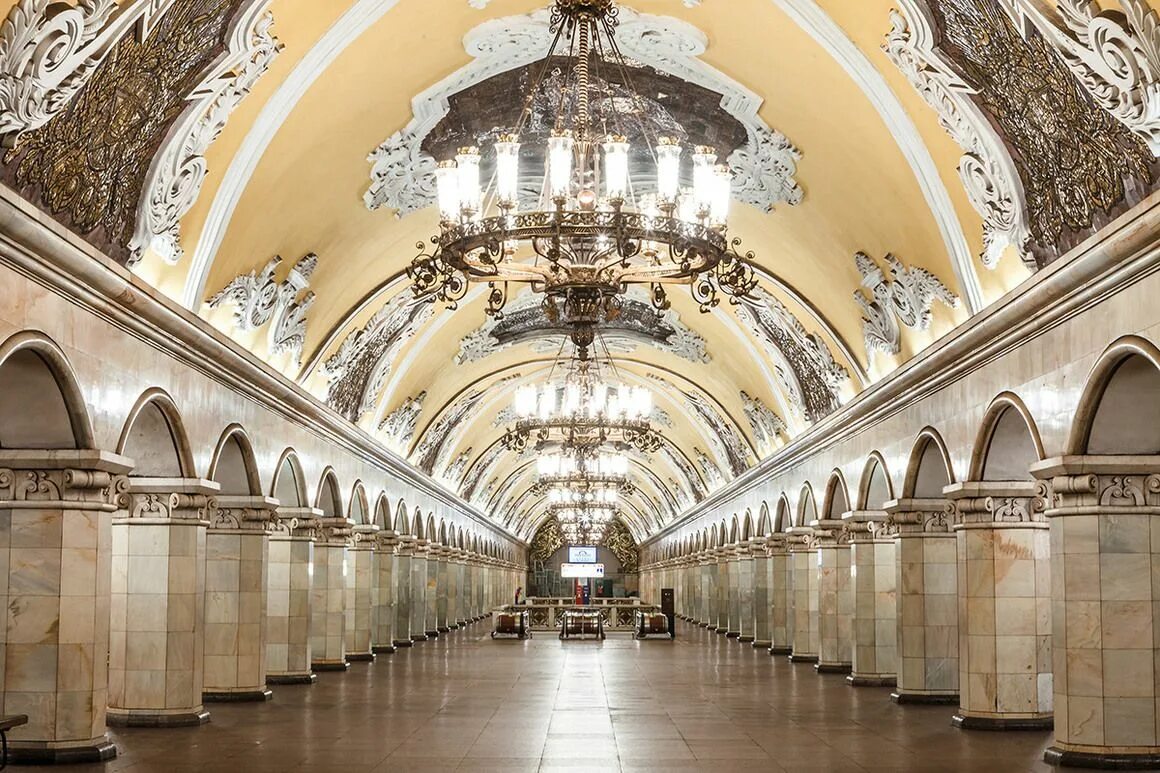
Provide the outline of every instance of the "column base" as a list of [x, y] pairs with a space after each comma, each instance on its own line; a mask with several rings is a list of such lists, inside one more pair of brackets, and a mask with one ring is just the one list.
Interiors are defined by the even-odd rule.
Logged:
[[436, 629], [439, 634], [444, 634], [448, 633], [453, 629], [449, 626], [441, 626]]
[[430, 630], [425, 632], [428, 639], [435, 639], [439, 638], [440, 633], [438, 629], [433, 629], [435, 630]]
[[754, 643], [754, 637], [747, 635], [741, 635], [737, 637], [740, 643]]
[[1160, 768], [1160, 754], [1105, 754], [1090, 752], [1079, 752], [1050, 747], [1044, 752], [1044, 760], [1051, 765], [1095, 769], [1132, 770], [1150, 770]]
[[413, 642], [409, 639], [402, 640], [395, 640], [392, 645], [396, 648], [409, 648], [413, 646]]
[[372, 652], [365, 652], [363, 653], [348, 653], [346, 657], [349, 662], [373, 662], [375, 659], [375, 654]]
[[957, 728], [968, 730], [1001, 731], [1017, 731], [1021, 730], [1036, 731], [1051, 730], [1054, 726], [1053, 716], [1039, 717], [1015, 717], [1009, 718], [997, 717], [974, 716], [957, 713], [952, 718], [951, 725]]
[[771, 645], [768, 650], [768, 653], [772, 656], [790, 655], [792, 651], [792, 648], [784, 646], [775, 646]]
[[419, 642], [426, 641], [431, 637], [426, 634], [416, 634], [411, 637], [411, 642]]
[[851, 664], [845, 663], [823, 663], [819, 662], [815, 666], [816, 673], [829, 674], [849, 674], [852, 669]]
[[272, 700], [272, 691], [268, 689], [261, 690], [233, 691], [205, 691], [202, 696], [204, 702], [262, 702]]
[[740, 638], [740, 632], [736, 631], [726, 631], [725, 635], [728, 638]]
[[312, 663], [312, 669], [316, 672], [346, 672], [350, 667], [350, 663], [344, 660], [340, 662], [334, 661], [324, 661]]
[[866, 686], [879, 687], [888, 686], [892, 687], [897, 685], [897, 676], [868, 676], [852, 674], [846, 677], [847, 683], [855, 687], [862, 687]]
[[890, 700], [895, 703], [902, 705], [910, 704], [915, 705], [957, 705], [959, 701], [959, 694], [935, 694], [894, 692], [890, 696]]
[[48, 742], [22, 741], [8, 741], [8, 761], [15, 765], [56, 765], [101, 762], [113, 759], [117, 754], [117, 747], [107, 738], [77, 745], [49, 746]]
[[765, 641], [758, 640], [754, 640], [751, 645], [755, 648], [762, 648], [767, 649], [771, 647], [771, 642], [767, 640]]
[[793, 663], [815, 663], [819, 660], [817, 655], [803, 654], [796, 654], [791, 652], [788, 657], [789, 661]]
[[267, 674], [267, 683], [277, 685], [291, 685], [314, 684], [317, 680], [317, 675], [313, 673], [305, 674]]
[[377, 645], [372, 647], [372, 652], [377, 655], [378, 654], [391, 654], [396, 651], [396, 647], [392, 645]]
[[209, 712], [200, 707], [194, 710], [165, 713], [148, 710], [122, 710], [109, 708], [106, 717], [106, 725], [116, 727], [148, 727], [163, 728], [197, 726], [207, 723], [210, 718]]

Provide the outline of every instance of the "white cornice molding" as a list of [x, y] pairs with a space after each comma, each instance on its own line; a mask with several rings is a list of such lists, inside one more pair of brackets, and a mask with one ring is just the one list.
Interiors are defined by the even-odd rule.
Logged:
[[811, 457], [894, 416], [1026, 343], [1160, 270], [1160, 193], [1155, 193], [1113, 223], [1007, 293], [1002, 298], [865, 391], [786, 446], [646, 540], [650, 546], [708, 514], [726, 509], [768, 480], [806, 463]]
[[971, 252], [956, 211], [930, 152], [904, 108], [883, 77], [862, 51], [848, 38], [838, 24], [813, 0], [771, 0], [780, 8], [835, 59], [861, 89], [883, 120], [912, 169], [942, 236], [968, 311], [973, 314], [984, 308], [984, 299]]
[[213, 260], [223, 240], [231, 218], [263, 155], [285, 121], [309, 89], [339, 55], [397, 4], [398, 0], [357, 0], [306, 54], [265, 105], [229, 165], [208, 212], [205, 224], [193, 254], [181, 302], [187, 309], [198, 310], [204, 297], [206, 283]]
[[260, 405], [282, 419], [298, 425], [336, 447], [398, 479], [420, 495], [441, 504], [499, 538], [510, 541], [518, 549], [524, 547], [519, 538], [391, 452], [364, 431], [346, 421], [295, 384], [192, 313], [167, 298], [50, 219], [5, 186], [0, 186], [0, 261], [71, 302], [166, 355]]

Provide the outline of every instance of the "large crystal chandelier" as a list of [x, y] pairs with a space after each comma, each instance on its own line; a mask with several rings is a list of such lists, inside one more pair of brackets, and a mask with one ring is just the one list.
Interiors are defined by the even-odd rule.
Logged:
[[629, 461], [627, 457], [618, 453], [604, 451], [594, 454], [583, 454], [576, 456], [561, 452], [545, 454], [537, 459], [537, 482], [548, 485], [569, 485], [575, 487], [579, 484], [588, 484], [588, 487], [607, 486], [619, 486], [628, 482]]
[[592, 505], [582, 506], [567, 505], [563, 506], [551, 506], [548, 512], [556, 517], [565, 540], [571, 544], [598, 544], [602, 541], [606, 528], [616, 516], [616, 509], [610, 506]]
[[[519, 122], [493, 144], [494, 175], [489, 185], [482, 184], [483, 155], [477, 147], [464, 147], [435, 170], [441, 231], [407, 269], [417, 296], [455, 306], [473, 282], [488, 282], [487, 312], [501, 316], [512, 283], [544, 294], [543, 308], [550, 321], [565, 326], [584, 360], [597, 324], [619, 316], [622, 298], [629, 285], [648, 285], [654, 306], [668, 308], [667, 285], [686, 284], [703, 312], [718, 306], [720, 293], [736, 302], [756, 286], [751, 253], [742, 256], [726, 235], [732, 176], [711, 147], [695, 147], [690, 154], [671, 137], [652, 137], [639, 116], [645, 112], [615, 37], [618, 10], [612, 0], [555, 0], [551, 18], [552, 41], [542, 67], [525, 96]], [[563, 58], [560, 94], [550, 94], [553, 126], [542, 155], [546, 160], [538, 197], [525, 211], [521, 198], [521, 138], [550, 74]], [[639, 125], [655, 170], [655, 187], [639, 191], [630, 176], [632, 154], [625, 127]], [[608, 93], [599, 72], [603, 66], [615, 69], [630, 96]]]

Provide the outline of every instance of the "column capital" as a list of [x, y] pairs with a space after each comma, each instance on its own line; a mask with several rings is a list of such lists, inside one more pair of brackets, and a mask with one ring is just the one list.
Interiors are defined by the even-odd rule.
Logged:
[[1046, 522], [1043, 514], [1048, 507], [1049, 489], [1046, 481], [1026, 481], [972, 481], [952, 484], [944, 488], [944, 493], [955, 508], [955, 527], [977, 525], [1014, 525]]
[[224, 530], [265, 533], [270, 523], [277, 519], [278, 500], [263, 496], [247, 496], [221, 495], [217, 498], [217, 509], [210, 523], [210, 528], [216, 530]]
[[73, 509], [96, 510], [113, 512], [120, 508], [122, 499], [129, 489], [128, 473], [133, 467], [132, 459], [102, 451], [82, 450], [0, 450], [0, 501], [7, 510], [28, 507], [50, 507], [55, 504]]
[[1032, 465], [1029, 471], [1039, 479], [1050, 481], [1051, 499], [1047, 516], [1065, 515], [1066, 511], [1080, 508], [1119, 509], [1153, 508], [1160, 507], [1160, 456], [1091, 456], [1064, 456], [1045, 460]]
[[128, 492], [120, 497], [122, 517], [135, 521], [150, 520], [205, 522], [207, 525], [217, 518], [219, 484], [213, 481], [197, 478], [130, 478]]
[[886, 502], [883, 507], [888, 515], [885, 527], [889, 530], [897, 528], [897, 534], [902, 536], [949, 532], [954, 517], [954, 506], [949, 500], [941, 498], [902, 498]]
[[399, 535], [391, 529], [380, 529], [375, 535], [375, 547], [377, 551], [383, 554], [394, 554], [396, 546], [399, 544]]
[[374, 550], [377, 546], [377, 535], [379, 531], [379, 527], [372, 524], [354, 524], [351, 528], [352, 548], [363, 550]]
[[788, 553], [789, 549], [789, 535], [783, 532], [775, 532], [766, 537], [766, 547], [767, 555], [783, 555]]
[[281, 534], [293, 537], [308, 539], [315, 539], [319, 521], [323, 514], [320, 509], [308, 507], [297, 507], [279, 506], [276, 510], [276, 518], [268, 524], [267, 529], [272, 534]]
[[414, 555], [417, 539], [409, 534], [398, 535], [398, 543], [396, 549], [397, 555], [409, 557]]
[[888, 515], [885, 511], [877, 510], [852, 510], [842, 514], [841, 519], [849, 535], [849, 542], [854, 543], [867, 543], [889, 536], [885, 528]]
[[794, 526], [785, 531], [788, 538], [788, 547], [790, 552], [806, 552], [811, 551], [816, 548], [817, 540], [814, 534], [814, 529], [807, 526]]
[[323, 517], [319, 519], [317, 527], [318, 535], [316, 539], [317, 543], [336, 547], [350, 545], [354, 524], [350, 519], [343, 517], [337, 517], [329, 518]]
[[849, 533], [843, 521], [835, 519], [818, 519], [810, 522], [810, 526], [814, 531], [814, 536], [817, 540], [818, 546], [825, 547], [835, 547], [841, 545], [847, 545], [849, 541]]

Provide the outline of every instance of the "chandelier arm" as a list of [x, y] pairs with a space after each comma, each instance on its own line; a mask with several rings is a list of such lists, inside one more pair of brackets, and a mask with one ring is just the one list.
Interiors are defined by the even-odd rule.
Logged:
[[519, 136], [525, 127], [531, 114], [535, 96], [542, 88], [564, 31], [563, 24], [555, 27], [553, 40], [549, 47], [548, 53], [543, 62], [536, 77], [533, 82], [525, 99], [524, 106], [518, 119], [513, 134]]

